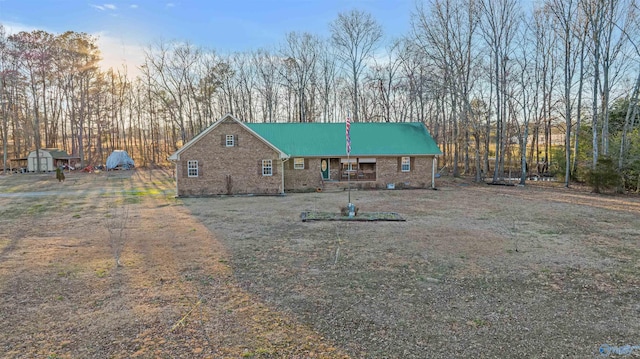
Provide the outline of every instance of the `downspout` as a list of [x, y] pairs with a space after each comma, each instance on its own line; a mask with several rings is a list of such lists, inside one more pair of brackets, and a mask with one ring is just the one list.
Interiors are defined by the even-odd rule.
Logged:
[[435, 169], [437, 166], [437, 158], [434, 154], [432, 161], [432, 176], [431, 180], [432, 180], [431, 184], [431, 188], [434, 189], [435, 189]]
[[285, 169], [284, 163], [290, 159], [289, 157], [285, 158], [281, 158], [281, 195], [285, 195], [285, 184], [284, 167]]

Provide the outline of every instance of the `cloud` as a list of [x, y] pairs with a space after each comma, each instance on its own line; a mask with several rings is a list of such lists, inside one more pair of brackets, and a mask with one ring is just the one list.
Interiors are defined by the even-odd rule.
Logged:
[[101, 5], [91, 4], [91, 8], [92, 7], [101, 11], [109, 10], [113, 11], [118, 9], [117, 8], [116, 5], [112, 4], [103, 4]]
[[166, 8], [171, 8], [177, 6], [175, 5], [177, 4], [173, 3], [169, 2], [171, 3], [166, 3]]
[[133, 4], [129, 6], [131, 9], [136, 9], [140, 7], [136, 4]]
[[34, 31], [39, 29], [42, 30], [41, 28], [36, 28], [38, 27], [17, 23], [9, 22], [5, 22], [1, 25], [3, 25], [8, 35], [15, 34], [23, 31], [28, 32]]

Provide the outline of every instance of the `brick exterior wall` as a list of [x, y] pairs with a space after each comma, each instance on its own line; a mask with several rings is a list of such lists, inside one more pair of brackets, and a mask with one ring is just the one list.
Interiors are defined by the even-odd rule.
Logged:
[[382, 158], [378, 157], [376, 165], [377, 177], [377, 185], [382, 188], [386, 188], [387, 184], [394, 184], [396, 188], [426, 188], [431, 186], [432, 172], [433, 156], [417, 156], [411, 157], [411, 167], [409, 172], [402, 172], [400, 166], [400, 157], [388, 157]]
[[304, 169], [294, 169], [294, 159], [292, 158], [285, 162], [285, 191], [314, 191], [322, 186], [321, 173], [321, 158], [304, 158]]
[[[220, 123], [210, 132], [205, 135], [180, 154], [176, 166], [177, 192], [178, 196], [199, 196], [233, 194], [277, 194], [282, 192], [282, 168], [278, 153], [253, 134], [231, 119], [227, 119]], [[273, 166], [273, 176], [262, 176], [261, 159], [271, 159]], [[193, 160], [198, 161], [199, 177], [187, 177], [187, 162]], [[227, 135], [235, 135], [235, 147], [226, 147], [223, 138]]]

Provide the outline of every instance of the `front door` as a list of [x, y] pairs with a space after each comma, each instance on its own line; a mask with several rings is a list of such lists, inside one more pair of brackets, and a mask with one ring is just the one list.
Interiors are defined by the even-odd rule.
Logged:
[[325, 158], [321, 159], [321, 168], [322, 178], [323, 180], [327, 180], [331, 177], [330, 176], [329, 159], [323, 159]]

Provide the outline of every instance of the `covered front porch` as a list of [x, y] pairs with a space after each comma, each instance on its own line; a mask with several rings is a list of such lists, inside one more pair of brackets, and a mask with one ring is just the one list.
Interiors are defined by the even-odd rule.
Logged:
[[367, 157], [357, 158], [336, 158], [322, 159], [321, 161], [323, 181], [334, 181], [338, 182], [343, 181], [377, 181], [377, 175], [376, 158]]

